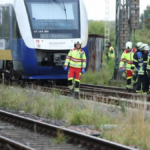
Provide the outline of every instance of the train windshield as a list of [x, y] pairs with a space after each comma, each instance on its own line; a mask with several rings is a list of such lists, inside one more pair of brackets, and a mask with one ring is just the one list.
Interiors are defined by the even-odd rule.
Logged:
[[65, 38], [63, 39], [72, 38], [79, 38], [80, 36], [80, 28], [79, 5], [79, 1], [77, 0], [25, 0], [26, 5], [29, 18], [32, 30], [33, 36], [35, 38], [48, 38], [52, 39], [54, 38], [58, 39]]

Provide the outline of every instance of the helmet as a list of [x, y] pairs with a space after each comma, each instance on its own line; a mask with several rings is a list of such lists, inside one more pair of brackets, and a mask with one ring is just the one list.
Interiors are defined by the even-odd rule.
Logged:
[[126, 43], [126, 49], [132, 49], [132, 41], [131, 43], [130, 41]]
[[140, 45], [139, 48], [141, 50], [143, 50], [144, 47], [149, 45], [144, 43]]
[[144, 46], [143, 49], [145, 51], [149, 51], [150, 49], [149, 45], [148, 44]]
[[80, 44], [81, 45], [82, 44], [81, 40], [76, 41], [74, 44], [77, 45], [75, 44]]
[[139, 48], [143, 43], [142, 42], [138, 42], [136, 45], [136, 48], [139, 49]]

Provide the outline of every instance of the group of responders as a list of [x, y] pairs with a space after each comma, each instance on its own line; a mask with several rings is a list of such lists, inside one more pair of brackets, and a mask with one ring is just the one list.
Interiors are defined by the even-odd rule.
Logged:
[[133, 84], [133, 88], [136, 93], [141, 94], [148, 94], [150, 91], [150, 46], [147, 44], [140, 42], [137, 43], [135, 48], [133, 48], [132, 43], [130, 41], [126, 43], [126, 49], [123, 53], [120, 60], [120, 65], [119, 67], [121, 72], [125, 71], [124, 68], [125, 66], [126, 70], [126, 75], [127, 81], [126, 86], [127, 92], [131, 92], [132, 82]]

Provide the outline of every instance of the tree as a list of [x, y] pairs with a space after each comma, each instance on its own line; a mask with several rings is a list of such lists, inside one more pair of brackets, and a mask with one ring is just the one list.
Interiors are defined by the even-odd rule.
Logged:
[[[148, 6], [147, 5], [146, 10], [145, 9], [143, 14], [141, 14], [140, 19], [141, 19], [140, 28], [144, 27], [145, 24], [146, 28], [148, 27], [149, 29], [149, 24], [148, 26], [149, 22], [149, 19], [147, 18], [150, 18], [150, 6]], [[148, 19], [148, 20], [147, 21], [147, 19]]]
[[146, 28], [150, 30], [150, 17], [145, 20]]
[[89, 34], [97, 34], [104, 35], [104, 21], [89, 21]]

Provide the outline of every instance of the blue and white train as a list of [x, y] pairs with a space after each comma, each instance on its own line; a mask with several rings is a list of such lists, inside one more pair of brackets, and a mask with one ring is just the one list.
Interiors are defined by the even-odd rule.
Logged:
[[4, 0], [2, 3], [2, 0], [0, 2], [0, 68], [6, 70], [12, 69], [19, 73], [22, 79], [44, 79], [48, 80], [67, 79], [67, 72], [63, 68], [64, 63], [69, 50], [74, 48], [74, 42], [79, 39], [83, 40], [82, 41], [82, 48], [86, 53], [88, 59], [88, 22], [86, 9], [83, 0]]

